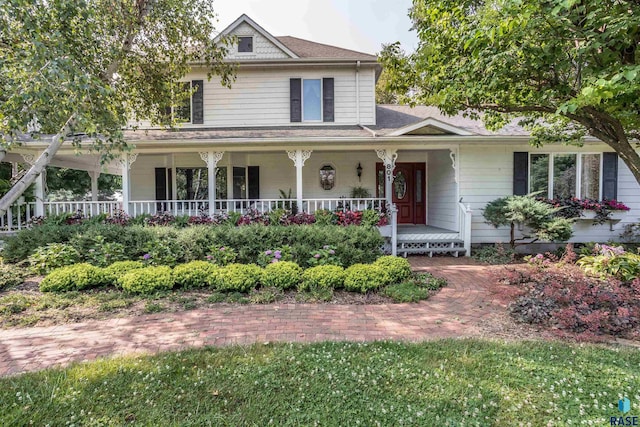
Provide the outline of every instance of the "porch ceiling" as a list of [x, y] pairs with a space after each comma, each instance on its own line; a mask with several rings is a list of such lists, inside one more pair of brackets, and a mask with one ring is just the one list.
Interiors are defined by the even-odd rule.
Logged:
[[[56, 154], [50, 162], [50, 166], [80, 170], [91, 172], [99, 172], [117, 175], [121, 175], [121, 169], [116, 161], [105, 165], [100, 165], [100, 156], [97, 154], [76, 154], [63, 151]], [[3, 161], [7, 162], [26, 163], [36, 160], [40, 154], [40, 150], [22, 150], [7, 153]]]

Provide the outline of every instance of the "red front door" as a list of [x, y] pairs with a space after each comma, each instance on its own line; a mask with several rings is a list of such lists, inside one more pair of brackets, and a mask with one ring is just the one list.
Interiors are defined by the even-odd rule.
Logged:
[[[397, 163], [393, 173], [395, 177], [392, 187], [392, 200], [398, 210], [398, 223], [403, 224], [425, 224], [425, 163]], [[384, 178], [384, 168], [382, 163], [378, 163], [376, 167], [378, 172], [376, 176]], [[384, 197], [384, 181], [377, 186], [378, 197]]]

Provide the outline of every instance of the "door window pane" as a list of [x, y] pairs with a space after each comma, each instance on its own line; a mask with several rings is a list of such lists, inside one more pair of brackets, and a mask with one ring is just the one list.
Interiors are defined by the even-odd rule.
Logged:
[[307, 80], [306, 78], [303, 82], [303, 120], [308, 121], [320, 121], [322, 117], [321, 114], [321, 79], [315, 79]]
[[568, 198], [576, 196], [576, 154], [556, 154], [554, 157], [553, 180], [553, 198]]
[[531, 154], [530, 175], [530, 187], [529, 191], [532, 193], [540, 193], [536, 196], [543, 197], [548, 197], [549, 160], [549, 156], [546, 154]]
[[395, 194], [397, 199], [400, 200], [404, 199], [407, 193], [407, 182], [404, 174], [401, 170], [396, 176], [394, 182], [394, 188]]
[[416, 202], [421, 204], [422, 200], [422, 174], [422, 170], [416, 170]]
[[600, 154], [586, 154], [582, 156], [581, 175], [581, 198], [585, 198], [599, 200], [600, 173]]

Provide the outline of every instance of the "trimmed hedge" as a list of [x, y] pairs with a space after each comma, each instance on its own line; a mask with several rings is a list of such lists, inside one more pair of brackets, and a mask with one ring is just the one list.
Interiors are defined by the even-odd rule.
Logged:
[[399, 283], [407, 278], [411, 275], [411, 266], [407, 259], [395, 256], [382, 256], [375, 261], [374, 264], [384, 268], [389, 276], [390, 283]]
[[370, 227], [323, 225], [277, 226], [251, 225], [239, 227], [231, 226], [211, 226], [203, 225], [180, 229], [172, 227], [148, 227], [137, 225], [123, 227], [119, 225], [90, 223], [77, 225], [51, 225], [47, 224], [20, 231], [17, 235], [7, 239], [3, 255], [8, 262], [17, 262], [25, 259], [39, 247], [52, 243], [69, 243], [81, 254], [88, 254], [90, 249], [96, 244], [96, 237], [101, 236], [106, 243], [121, 243], [125, 249], [125, 256], [129, 259], [140, 259], [148, 250], [161, 243], [173, 249], [177, 264], [197, 260], [204, 260], [211, 245], [230, 247], [238, 252], [237, 263], [256, 263], [260, 254], [269, 249], [290, 246], [294, 261], [304, 268], [309, 267], [309, 254], [327, 245], [335, 247], [336, 255], [345, 266], [361, 263], [372, 263], [381, 255], [380, 249], [384, 242], [376, 228]]
[[302, 268], [297, 265], [296, 263], [288, 261], [269, 263], [262, 272], [262, 285], [269, 287], [275, 287], [284, 290], [297, 286], [301, 279], [303, 272]]
[[343, 267], [332, 265], [322, 265], [306, 269], [302, 276], [302, 282], [298, 285], [298, 290], [303, 291], [310, 291], [318, 289], [333, 289], [340, 288], [344, 286], [345, 271]]
[[176, 266], [173, 271], [174, 281], [178, 287], [187, 288], [201, 287], [210, 286], [215, 281], [215, 277], [220, 267], [205, 261], [192, 261], [188, 263]]
[[120, 278], [130, 271], [143, 268], [146, 266], [141, 262], [139, 261], [117, 261], [109, 266], [104, 268], [103, 269], [106, 275], [109, 277], [113, 284], [118, 284]]
[[372, 290], [375, 290], [390, 283], [391, 279], [383, 267], [373, 264], [357, 264], [345, 269], [345, 275], [344, 286], [346, 290], [351, 291], [365, 293]]
[[22, 268], [15, 266], [0, 265], [0, 290], [20, 285], [24, 282], [24, 280], [27, 275], [25, 271]]
[[138, 293], [143, 294], [152, 293], [156, 291], [169, 290], [173, 288], [174, 282], [171, 267], [159, 266], [157, 267], [148, 267], [132, 270], [122, 276], [119, 282], [124, 290], [131, 293]]
[[256, 287], [260, 282], [262, 273], [262, 269], [258, 266], [253, 264], [230, 264], [219, 269], [216, 274], [213, 281], [214, 286], [219, 290], [224, 291], [237, 292], [241, 292], [245, 293]]
[[42, 292], [64, 292], [81, 290], [108, 285], [110, 282], [110, 277], [100, 268], [86, 263], [82, 263], [57, 269], [48, 274], [42, 281], [39, 287]]

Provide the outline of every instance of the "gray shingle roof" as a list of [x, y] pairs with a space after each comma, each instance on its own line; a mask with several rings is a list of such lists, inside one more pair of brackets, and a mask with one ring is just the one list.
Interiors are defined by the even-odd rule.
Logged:
[[345, 59], [369, 61], [377, 61], [377, 57], [373, 55], [333, 46], [302, 39], [290, 36], [275, 37], [284, 45], [301, 58]]
[[323, 137], [327, 138], [344, 137], [371, 137], [371, 133], [357, 126], [281, 126], [277, 127], [226, 128], [194, 129], [181, 129], [172, 131], [166, 130], [149, 130], [125, 131], [125, 137], [127, 141], [156, 140], [174, 140], [178, 139], [191, 140], [214, 139], [240, 139], [245, 140], [249, 139], [294, 138], [305, 138]]
[[444, 115], [437, 107], [429, 106], [418, 106], [412, 107], [405, 105], [378, 105], [376, 108], [376, 114], [377, 122], [376, 126], [371, 126], [379, 135], [386, 135], [400, 128], [414, 124], [430, 118], [432, 118], [450, 125], [478, 135], [485, 136], [495, 135], [506, 136], [525, 136], [530, 133], [517, 124], [517, 120], [513, 121], [506, 126], [496, 132], [486, 129], [482, 121], [470, 119], [462, 114], [451, 116]]

